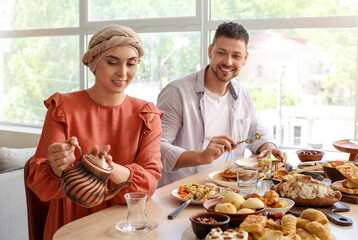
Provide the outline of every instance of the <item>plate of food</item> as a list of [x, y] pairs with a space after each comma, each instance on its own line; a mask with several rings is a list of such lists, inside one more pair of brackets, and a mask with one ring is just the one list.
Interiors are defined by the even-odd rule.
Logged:
[[266, 209], [265, 210], [266, 212], [270, 212], [274, 213], [279, 212], [284, 214], [290, 210], [294, 205], [296, 203], [292, 200], [287, 198], [280, 198], [282, 197], [278, 198], [278, 201], [270, 205], [267, 205]]
[[[217, 184], [221, 186], [232, 188], [236, 188], [238, 187], [237, 182], [237, 169], [235, 168], [228, 168], [228, 169], [217, 171], [211, 172], [209, 175], [210, 178]], [[261, 172], [259, 172], [258, 181], [261, 181], [263, 178], [264, 180], [264, 174]]]
[[195, 201], [196, 200], [192, 200], [189, 204], [202, 205], [204, 201], [214, 198], [216, 198], [219, 192], [220, 192], [220, 188], [214, 184], [209, 184], [201, 185], [196, 183], [192, 183], [192, 184], [183, 185], [170, 191], [171, 195], [179, 200], [184, 202], [190, 199], [193, 199], [195, 194], [195, 196], [200, 195], [199, 200]]

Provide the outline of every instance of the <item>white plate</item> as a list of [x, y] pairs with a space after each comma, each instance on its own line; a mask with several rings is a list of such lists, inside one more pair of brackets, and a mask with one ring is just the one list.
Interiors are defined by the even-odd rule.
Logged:
[[[172, 191], [170, 192], [172, 196], [183, 202], [187, 202], [185, 201], [189, 200], [181, 197], [180, 196], [178, 193], [179, 188], [175, 188], [177, 189], [170, 190]], [[202, 205], [204, 201], [196, 201], [192, 200], [190, 203], [190, 204], [201, 205]]]
[[284, 208], [272, 208], [266, 207], [265, 212], [280, 212], [285, 214], [287, 212], [294, 206], [295, 202], [293, 200], [286, 198], [279, 198], [280, 201], [286, 201], [288, 204], [288, 206]]
[[[238, 188], [237, 182], [236, 181], [234, 182], [225, 181], [216, 179], [214, 179], [214, 176], [219, 173], [223, 171], [224, 170], [219, 170], [221, 171], [215, 171], [210, 173], [209, 176], [215, 183], [220, 185], [223, 186], [233, 188]], [[263, 177], [262, 177], [257, 180], [260, 181], [265, 178]]]
[[246, 158], [244, 159], [239, 159], [235, 161], [235, 164], [240, 167], [255, 167], [255, 166], [258, 162], [256, 158]]
[[214, 176], [219, 173], [223, 171], [223, 170], [219, 171], [215, 171], [210, 173], [209, 176], [214, 182], [222, 186], [233, 188], [237, 188], [238, 186], [236, 181], [234, 182], [224, 181], [216, 179], [214, 179]]

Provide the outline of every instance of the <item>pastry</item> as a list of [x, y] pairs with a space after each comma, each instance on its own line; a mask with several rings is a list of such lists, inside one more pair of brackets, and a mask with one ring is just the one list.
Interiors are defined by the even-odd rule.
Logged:
[[272, 190], [269, 190], [265, 192], [264, 197], [266, 200], [266, 204], [270, 206], [270, 205], [274, 204], [278, 201], [279, 195], [279, 194]]
[[309, 221], [311, 220], [301, 218], [297, 218], [297, 220], [296, 227], [299, 228], [305, 229], [305, 226], [312, 221]]
[[304, 229], [302, 228], [297, 228], [296, 230], [297, 234], [302, 238], [300, 239], [307, 240], [319, 240], [319, 238], [313, 234], [311, 234]]
[[264, 227], [261, 231], [255, 232], [250, 233], [250, 234], [254, 240], [259, 240], [261, 238], [267, 233], [274, 230], [270, 229], [272, 228]]
[[271, 205], [268, 206], [271, 208], [284, 208], [288, 206], [288, 203], [286, 201], [282, 200], [278, 200], [278, 201]]
[[207, 240], [216, 239], [220, 239], [220, 234], [223, 232], [221, 228], [219, 227], [220, 228], [215, 228], [211, 229], [211, 231], [207, 234], [206, 239]]
[[342, 185], [347, 188], [352, 189], [358, 189], [358, 183], [354, 183], [354, 182], [348, 179], [346, 179], [342, 181]]
[[310, 221], [314, 221], [318, 222], [322, 224], [325, 224], [329, 222], [325, 214], [320, 211], [315, 209], [309, 208], [310, 209], [306, 209], [301, 213], [300, 218], [302, 219], [306, 219]]
[[236, 213], [237, 211], [236, 207], [233, 204], [229, 203], [221, 203], [218, 208], [218, 212], [223, 213], [230, 213], [228, 214]]
[[277, 230], [273, 230], [273, 231], [266, 232], [263, 237], [262, 237], [258, 240], [275, 240], [279, 239], [283, 237], [283, 233], [282, 232]]
[[264, 216], [256, 215], [248, 215], [240, 225], [240, 229], [244, 230], [250, 233], [257, 232], [259, 232], [263, 230], [266, 224], [267, 220], [268, 219]]
[[237, 227], [234, 231], [234, 229], [228, 229], [224, 232], [219, 228], [214, 228], [216, 229], [212, 229], [208, 234], [205, 239], [207, 240], [211, 240], [216, 239], [214, 240], [226, 239], [231, 240], [229, 239], [236, 240], [248, 240], [248, 234], [246, 231], [240, 230]]
[[255, 211], [255, 210], [247, 208], [242, 208], [236, 212], [239, 214], [254, 213]]
[[327, 206], [333, 204], [341, 199], [342, 195], [339, 191], [334, 191], [324, 183], [315, 179], [310, 176], [302, 175], [303, 176], [298, 176], [293, 179], [289, 180], [285, 179], [280, 183], [271, 188], [283, 197], [291, 199], [298, 205], [315, 206]]
[[265, 206], [265, 205], [262, 201], [257, 198], [250, 198], [248, 199], [244, 202], [242, 204], [242, 208], [259, 209], [264, 208]]
[[347, 179], [344, 180], [342, 180], [334, 182], [331, 184], [331, 188], [335, 190], [336, 190], [349, 194], [353, 195], [354, 194], [358, 194], [358, 187], [356, 188], [349, 188], [355, 185], [356, 184]]
[[273, 219], [268, 219], [266, 225], [266, 227], [273, 228], [271, 229], [277, 230], [281, 230], [281, 225], [277, 223], [278, 222], [271, 220]]
[[284, 235], [295, 234], [296, 234], [296, 228], [297, 218], [294, 216], [290, 214], [287, 214], [283, 216], [281, 220], [281, 229]]
[[266, 201], [264, 197], [257, 193], [250, 193], [252, 194], [248, 194], [244, 196], [245, 201], [246, 200], [250, 198], [257, 198], [264, 202]]
[[222, 174], [222, 175], [224, 178], [235, 179], [236, 181], [237, 177], [237, 169], [235, 168], [229, 168], [225, 170], [224, 170]]
[[358, 184], [358, 168], [354, 163], [348, 162], [343, 164], [342, 164], [336, 167], [337, 170], [342, 173], [342, 174], [353, 182], [357, 184]]
[[283, 237], [278, 240], [302, 240], [300, 236], [296, 234], [290, 234], [288, 235]]
[[328, 230], [321, 224], [317, 222], [313, 221], [313, 222], [308, 223], [305, 228], [309, 233], [316, 235], [319, 239], [324, 240], [334, 240], [334, 239], [331, 235], [329, 230]]
[[242, 205], [245, 201], [245, 200], [240, 194], [233, 192], [229, 192], [223, 197], [221, 202], [224, 203], [230, 203], [235, 206], [238, 211], [242, 206]]

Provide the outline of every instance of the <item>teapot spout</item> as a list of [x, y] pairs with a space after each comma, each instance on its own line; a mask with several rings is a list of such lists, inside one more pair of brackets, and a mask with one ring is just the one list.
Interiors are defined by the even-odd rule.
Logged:
[[107, 191], [106, 195], [104, 199], [104, 201], [108, 200], [114, 197], [118, 192], [118, 191], [127, 186], [131, 186], [131, 183], [127, 181], [125, 182], [123, 182], [117, 185], [111, 189]]

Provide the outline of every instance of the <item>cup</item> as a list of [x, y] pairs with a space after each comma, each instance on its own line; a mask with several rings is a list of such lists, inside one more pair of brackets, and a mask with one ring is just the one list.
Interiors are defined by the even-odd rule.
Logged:
[[127, 220], [127, 227], [133, 231], [141, 230], [146, 228], [148, 225], [148, 219], [146, 211], [146, 201], [148, 197], [149, 196], [145, 193], [139, 192], [131, 192], [133, 193], [128, 193], [124, 195], [128, 207]]
[[239, 167], [237, 170], [237, 179], [238, 187], [240, 190], [240, 194], [245, 195], [250, 194], [256, 192], [258, 179], [258, 170], [257, 168]]

